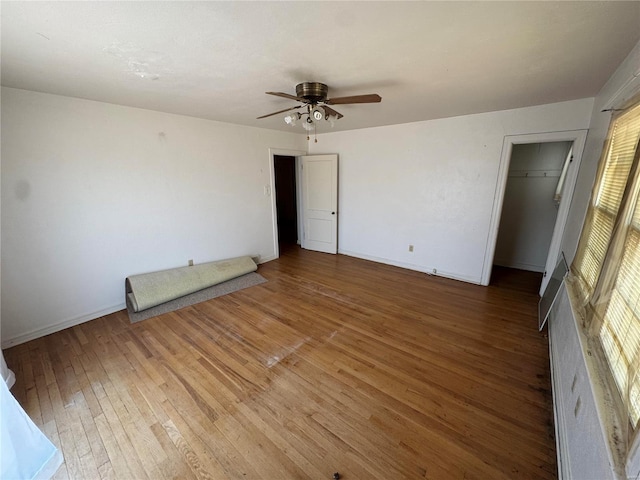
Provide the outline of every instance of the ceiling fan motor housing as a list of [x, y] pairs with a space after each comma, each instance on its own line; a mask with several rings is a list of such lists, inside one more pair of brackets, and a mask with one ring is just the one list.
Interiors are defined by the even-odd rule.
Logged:
[[317, 103], [326, 100], [328, 93], [328, 86], [322, 83], [314, 82], [304, 82], [296, 85], [296, 96], [304, 99], [312, 103]]

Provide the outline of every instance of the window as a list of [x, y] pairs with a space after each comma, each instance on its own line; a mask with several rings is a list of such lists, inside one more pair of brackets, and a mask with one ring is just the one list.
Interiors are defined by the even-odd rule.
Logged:
[[607, 359], [612, 369], [616, 383], [624, 397], [628, 397], [629, 413], [635, 428], [640, 418], [640, 381], [637, 377], [640, 356], [640, 197], [636, 194], [636, 200], [633, 206], [634, 213], [622, 249], [622, 255], [616, 277], [604, 315], [600, 336]]
[[576, 258], [574, 263], [579, 281], [579, 285], [585, 300], [589, 300], [594, 292], [604, 261], [613, 231], [615, 221], [621, 204], [622, 198], [629, 176], [640, 132], [640, 104], [626, 114], [619, 117], [611, 125], [608, 144], [605, 148], [604, 155], [594, 188]]
[[612, 122], [599, 169], [572, 270], [579, 293], [585, 304], [589, 331], [596, 334], [618, 390], [629, 416], [630, 424], [635, 429], [640, 419], [640, 165], [640, 103], [619, 114]]

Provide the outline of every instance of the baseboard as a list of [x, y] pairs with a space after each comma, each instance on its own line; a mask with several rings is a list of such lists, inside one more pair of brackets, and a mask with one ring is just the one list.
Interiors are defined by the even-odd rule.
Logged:
[[481, 284], [481, 277], [462, 275], [437, 269], [437, 273], [433, 273], [434, 267], [412, 264], [393, 260], [350, 251], [341, 249], [337, 252], [344, 255], [376, 262], [425, 273], [428, 275], [437, 276], [479, 285]]
[[544, 273], [545, 265], [542, 266], [525, 263], [517, 262], [503, 261], [499, 259], [494, 259], [494, 265], [522, 270], [535, 272], [540, 273]]
[[271, 256], [260, 257], [258, 263], [259, 264], [267, 263], [268, 262], [274, 260], [278, 258], [278, 256], [274, 255], [269, 255]]
[[124, 303], [109, 307], [108, 307], [92, 313], [86, 314], [76, 317], [22, 334], [6, 340], [3, 339], [1, 347], [3, 349], [18, 345], [65, 329], [124, 309], [126, 308]]

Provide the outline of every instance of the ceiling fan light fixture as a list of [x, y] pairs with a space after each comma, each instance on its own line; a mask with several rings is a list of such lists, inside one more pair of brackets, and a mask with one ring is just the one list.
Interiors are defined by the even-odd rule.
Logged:
[[[256, 118], [261, 119], [288, 112], [284, 118], [285, 124], [295, 127], [297, 119], [301, 121], [301, 125], [307, 132], [307, 137], [309, 141], [310, 131], [316, 133], [317, 126], [328, 123], [332, 129], [336, 121], [343, 117], [341, 113], [333, 109], [333, 105], [380, 103], [381, 97], [377, 94], [367, 94], [328, 98], [328, 85], [317, 82], [304, 82], [296, 85], [296, 95], [280, 92], [265, 92], [266, 94], [297, 101], [302, 104], [258, 117]], [[303, 109], [302, 112], [290, 112], [297, 109]]]
[[312, 115], [314, 120], [319, 121], [323, 120], [325, 117], [324, 111], [320, 108], [322, 107], [317, 107], [313, 110]]
[[333, 127], [336, 121], [344, 116], [332, 108], [333, 105], [379, 103], [382, 99], [380, 95], [374, 93], [370, 94], [336, 97], [328, 98], [328, 92], [329, 90], [327, 85], [319, 82], [303, 82], [296, 85], [296, 95], [292, 95], [284, 92], [265, 92], [266, 94], [297, 101], [303, 104], [258, 117], [258, 119], [266, 118], [296, 109], [304, 108], [303, 112], [298, 112], [291, 114], [287, 114], [284, 120], [288, 125], [295, 126], [295, 120], [300, 120], [306, 115], [303, 127], [308, 131], [324, 121], [328, 123]]

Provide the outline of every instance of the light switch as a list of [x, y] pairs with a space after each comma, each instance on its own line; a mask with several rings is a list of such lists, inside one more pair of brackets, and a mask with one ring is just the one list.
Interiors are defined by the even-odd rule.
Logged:
[[265, 185], [264, 188], [264, 195], [266, 196], [270, 196], [271, 194], [271, 189], [269, 185]]

